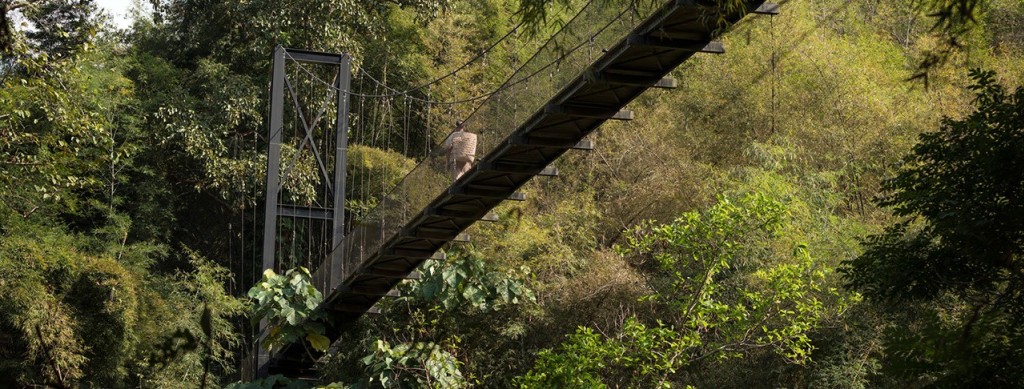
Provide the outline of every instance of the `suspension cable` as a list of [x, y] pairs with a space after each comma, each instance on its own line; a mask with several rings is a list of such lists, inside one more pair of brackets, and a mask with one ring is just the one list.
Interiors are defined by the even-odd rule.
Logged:
[[[572, 47], [561, 55], [532, 73], [516, 81], [509, 80], [494, 90], [475, 96], [463, 99], [451, 101], [429, 101], [432, 105], [454, 105], [468, 103], [488, 98], [518, 84], [528, 81], [538, 74], [557, 64], [589, 43], [591, 39], [587, 39]], [[545, 44], [549, 44], [574, 21], [581, 16], [586, 9], [594, 2], [591, 0], [571, 19], [559, 28]], [[338, 88], [316, 76], [292, 56], [286, 52], [287, 56], [303, 71], [313, 76], [315, 80], [331, 88]], [[598, 30], [594, 35], [600, 34], [629, 12], [632, 8], [627, 7]], [[377, 98], [383, 98], [400, 96], [405, 92], [374, 95], [361, 94], [349, 91], [342, 92], [354, 96]], [[379, 81], [367, 73], [363, 72], [372, 81], [385, 88], [395, 90], [386, 86], [386, 83]], [[539, 50], [530, 58], [515, 72], [518, 72], [540, 54], [542, 50]], [[428, 100], [413, 96], [407, 95], [414, 100], [428, 103]], [[474, 112], [480, 109], [479, 105]]]
[[770, 33], [772, 50], [771, 57], [771, 103], [770, 107], [771, 111], [770, 116], [770, 134], [774, 134], [776, 130], [776, 100], [777, 90], [776, 92], [777, 76], [776, 71], [777, 63], [776, 46], [774, 14], [770, 15]]
[[446, 79], [454, 76], [459, 72], [480, 59], [485, 57], [488, 53], [519, 30], [524, 25], [525, 21], [521, 22], [508, 31], [507, 33], [483, 50], [479, 52], [472, 58], [455, 69], [438, 78], [420, 85], [401, 91], [390, 87], [385, 84], [381, 83], [364, 69], [359, 70], [372, 80], [380, 85], [386, 90], [392, 91], [394, 95], [405, 95], [423, 89], [427, 88]]

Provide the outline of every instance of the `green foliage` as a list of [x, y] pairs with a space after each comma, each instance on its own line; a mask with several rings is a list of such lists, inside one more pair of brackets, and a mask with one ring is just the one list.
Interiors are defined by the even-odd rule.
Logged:
[[440, 346], [429, 342], [403, 343], [393, 347], [383, 340], [377, 340], [372, 354], [366, 356], [361, 360], [365, 364], [370, 386], [378, 382], [380, 386], [388, 388], [422, 387], [427, 388], [458, 388], [465, 387], [465, 381], [459, 369], [459, 363], [453, 355]]
[[358, 360], [362, 368], [360, 372], [362, 378], [353, 382], [336, 382], [324, 385], [309, 385], [306, 381], [295, 380], [279, 375], [275, 375], [244, 383], [235, 383], [227, 386], [228, 389], [268, 389], [272, 388], [293, 389], [304, 389], [312, 387], [327, 389], [400, 388], [464, 388], [467, 383], [459, 369], [460, 362], [445, 347], [429, 342], [402, 343], [392, 347], [386, 340], [374, 340], [371, 352]]
[[[355, 144], [349, 146], [347, 157], [348, 164], [346, 173], [352, 182], [346, 188], [348, 201], [346, 207], [353, 212], [353, 218], [357, 219], [371, 210], [378, 204], [383, 193], [377, 194], [380, 190], [376, 187], [382, 184], [387, 187], [393, 187], [415, 167], [415, 161], [405, 157], [398, 153], [361, 145]], [[366, 193], [374, 193], [368, 197]]]
[[248, 296], [256, 301], [251, 316], [253, 323], [257, 323], [264, 319], [268, 321], [268, 332], [263, 341], [263, 346], [270, 350], [305, 339], [315, 350], [326, 351], [331, 342], [323, 334], [325, 330], [323, 323], [317, 321], [326, 317], [318, 308], [323, 299], [322, 295], [311, 282], [311, 276], [307, 269], [300, 267], [288, 271], [281, 275], [276, 274], [271, 268], [263, 272], [263, 279], [248, 291]]
[[519, 4], [518, 14], [522, 21], [525, 22], [528, 28], [533, 34], [537, 34], [549, 25], [557, 25], [564, 22], [556, 17], [552, 17], [550, 7], [560, 6], [561, 7], [567, 7], [572, 4], [572, 0], [543, 1], [545, 0], [521, 0]]
[[549, 349], [541, 351], [538, 355], [537, 361], [533, 369], [522, 377], [517, 378], [517, 385], [528, 388], [533, 387], [597, 388], [607, 387], [596, 373], [606, 365], [609, 358], [622, 354], [621, 344], [603, 341], [601, 335], [595, 333], [589, 328], [584, 327], [568, 337], [567, 341], [562, 344], [558, 353]]
[[[277, 374], [247, 382], [243, 382], [233, 383], [226, 386], [225, 389], [307, 389], [310, 387], [305, 381], [299, 380], [293, 380], [283, 376], [284, 375]], [[328, 386], [329, 388], [333, 388], [335, 386]]]
[[550, 350], [540, 354], [532, 370], [520, 378], [519, 384], [525, 387], [551, 387], [605, 385], [635, 385], [641, 383], [671, 386], [677, 373], [691, 364], [706, 358], [721, 359], [742, 357], [747, 351], [767, 347], [794, 364], [807, 363], [813, 348], [809, 334], [830, 311], [845, 309], [842, 300], [835, 307], [824, 304], [839, 297], [838, 291], [824, 287], [826, 271], [816, 267], [805, 246], [798, 244], [787, 258], [772, 251], [786, 222], [784, 205], [761, 195], [751, 194], [734, 201], [724, 197], [706, 211], [686, 213], [669, 224], [643, 223], [628, 232], [627, 244], [619, 250], [624, 254], [652, 258], [658, 268], [650, 280], [654, 293], [643, 298], [663, 303], [668, 309], [654, 325], [645, 325], [636, 316], [627, 318], [619, 332], [602, 337], [582, 327], [554, 352]]
[[[890, 227], [885, 234], [873, 236], [867, 242], [869, 249], [862, 257], [850, 263], [849, 278], [852, 286], [864, 290], [869, 297], [881, 299], [930, 299], [947, 292], [966, 293], [965, 286], [989, 292], [1001, 289], [1008, 279], [1016, 278], [1015, 262], [1020, 255], [1023, 222], [1020, 217], [1022, 174], [1019, 147], [1022, 143], [1022, 91], [1009, 95], [993, 79], [993, 73], [974, 71], [978, 110], [963, 120], [946, 119], [939, 131], [921, 135], [921, 142], [908, 157], [900, 174], [884, 184], [888, 194], [880, 200], [880, 205], [892, 207], [896, 215], [924, 221], [924, 225], [901, 222]], [[920, 277], [922, 267], [944, 275], [940, 277]]]
[[412, 291], [412, 298], [437, 305], [446, 310], [453, 310], [469, 308], [485, 312], [498, 311], [508, 306], [536, 302], [535, 294], [522, 280], [530, 275], [529, 267], [522, 267], [518, 274], [511, 274], [495, 269], [476, 255], [458, 255], [446, 261], [428, 260], [421, 266], [421, 279], [409, 283], [407, 289]]
[[[50, 58], [58, 59], [72, 56], [87, 46], [96, 32], [97, 24], [94, 15], [95, 5], [89, 1], [49, 0], [8, 0], [3, 3], [0, 15], [0, 54], [16, 53], [26, 43], [32, 52]], [[24, 25], [17, 25], [24, 22], [31, 23], [33, 28], [27, 30]]]
[[[3, 309], [2, 323], [10, 346], [4, 348], [5, 357], [3, 366], [6, 383], [12, 386], [19, 382], [47, 382], [57, 384], [63, 382], [79, 380], [83, 375], [87, 357], [85, 353], [88, 347], [85, 341], [79, 334], [72, 307], [62, 302], [61, 296], [56, 296], [46, 285], [47, 280], [54, 280], [64, 289], [74, 282], [77, 273], [68, 248], [62, 245], [40, 245], [25, 235], [12, 236], [7, 234], [0, 247], [3, 252], [0, 273], [2, 292], [0, 303]], [[41, 242], [54, 241], [52, 235], [34, 234]], [[18, 356], [19, 351], [26, 353], [25, 357]]]
[[[869, 201], [920, 131], [937, 127], [939, 112], [958, 119], [972, 108], [962, 67], [983, 65], [1001, 72], [978, 90], [1021, 82], [1021, 4], [1018, 0], [849, 2], [786, 2], [782, 16], [749, 18], [723, 38], [730, 51], [726, 56], [696, 56], [673, 77], [680, 81], [676, 92], [649, 92], [631, 104], [638, 120], [606, 124], [592, 153], [569, 153], [557, 163], [562, 175], [525, 184], [530, 201], [500, 206], [501, 222], [474, 226], [474, 244], [449, 250], [450, 260], [425, 264], [424, 279], [401, 286], [407, 297], [381, 303], [387, 314], [360, 320], [335, 364], [320, 371], [348, 383], [370, 375], [391, 385], [430, 386], [444, 375], [464, 386], [505, 387], [519, 374], [521, 386], [651, 386], [693, 383], [705, 387], [881, 387], [972, 382], [1005, 385], [1002, 367], [1019, 365], [1018, 256], [995, 241], [1011, 235], [1018, 167], [1010, 158], [1020, 146], [1005, 119], [1022, 110], [1012, 92], [985, 106], [999, 108], [952, 121], [968, 130], [930, 142], [928, 156], [908, 161], [907, 198], [887, 194], [906, 220], [868, 241], [874, 273], [860, 290], [874, 295], [868, 304], [834, 291], [833, 266], [861, 254], [855, 239], [893, 223]], [[395, 182], [476, 104], [434, 105], [422, 115], [419, 99], [453, 101], [489, 93], [585, 1], [212, 1], [162, 0], [127, 33], [98, 32], [92, 1], [11, 0], [0, 13], [0, 318], [0, 386], [177, 387], [214, 386], [232, 371], [241, 340], [233, 323], [244, 305], [226, 292], [251, 278], [249, 262], [239, 268], [239, 252], [251, 253], [262, 171], [268, 50], [275, 45], [354, 54], [354, 68], [403, 91], [459, 69], [456, 75], [414, 93], [405, 103], [353, 99], [348, 208], [360, 215], [381, 201], [380, 184]], [[296, 200], [309, 198], [317, 167], [305, 158], [285, 185]], [[427, 201], [441, 188], [425, 184], [401, 195]], [[927, 68], [929, 90], [912, 89], [905, 80]], [[278, 377], [253, 383], [260, 387], [309, 385]], [[309, 308], [304, 297], [291, 302], [296, 320]], [[601, 5], [607, 9], [660, 3], [614, 1]], [[494, 49], [483, 51], [521, 21], [527, 22]], [[945, 166], [930, 163], [945, 155], [965, 157]], [[952, 273], [924, 280], [919, 269]], [[761, 203], [743, 197], [752, 191], [773, 200]], [[631, 253], [622, 258], [611, 251], [615, 242]], [[367, 82], [365, 94], [388, 93]], [[729, 202], [716, 204], [714, 193], [728, 193]], [[621, 231], [648, 218], [641, 230]]]
[[[444, 261], [426, 261], [420, 269], [421, 278], [400, 283], [402, 297], [380, 301], [379, 306], [387, 313], [362, 320], [362, 326], [348, 330], [351, 335], [340, 340], [337, 348], [342, 351], [330, 357], [324, 368], [328, 373], [324, 380], [374, 386], [383, 381], [403, 387], [442, 386], [477, 386], [500, 385], [512, 379], [509, 366], [520, 352], [517, 346], [526, 339], [529, 313], [536, 309], [536, 293], [528, 281], [533, 275], [525, 267], [509, 269], [503, 263], [484, 260], [482, 254], [469, 247], [453, 247]], [[463, 342], [475, 346], [467, 349], [459, 347]], [[369, 383], [364, 377], [374, 377], [374, 384]]]
[[[646, 221], [628, 231], [626, 244], [619, 252], [624, 255], [634, 253], [651, 254], [663, 271], [669, 272], [672, 284], [665, 288], [665, 293], [678, 293], [680, 297], [692, 295], [690, 279], [712, 280], [721, 272], [730, 270], [730, 266], [751, 265], [747, 263], [735, 264], [742, 252], [755, 241], [762, 240], [778, 232], [782, 222], [784, 208], [781, 203], [759, 196], [746, 196], [736, 203], [725, 197], [720, 197], [718, 203], [705, 212], [688, 212], [668, 224], [660, 225], [653, 221]], [[671, 302], [685, 304], [674, 308], [688, 311], [693, 304], [685, 303], [687, 299], [672, 295], [657, 296]]]
[[[1009, 93], [994, 80], [995, 73], [973, 70], [976, 111], [961, 120], [945, 119], [938, 131], [922, 134], [912, 154], [908, 156], [898, 175], [884, 184], [886, 195], [878, 201], [904, 219], [890, 226], [881, 234], [867, 237], [865, 254], [847, 263], [844, 271], [850, 286], [874, 300], [919, 308], [911, 327], [894, 328], [890, 338], [896, 366], [903, 375], [943, 386], [969, 382], [985, 386], [1020, 385], [1024, 380], [1018, 369], [1010, 368], [1022, 360], [1019, 318], [1022, 309], [1020, 287], [1024, 279], [1020, 264], [1024, 255], [1024, 188], [1024, 88]], [[893, 312], [897, 320], [908, 320], [903, 312]]]
[[[180, 278], [156, 276], [139, 267], [118, 261], [117, 256], [87, 251], [74, 246], [83, 240], [54, 228], [31, 225], [23, 222], [12, 225], [0, 238], [0, 308], [0, 323], [7, 332], [3, 368], [4, 384], [91, 385], [115, 387], [134, 382], [144, 386], [170, 382], [198, 384], [203, 359], [208, 358], [219, 371], [230, 371], [234, 363], [230, 351], [239, 344], [231, 320], [241, 311], [241, 302], [226, 295], [222, 286], [227, 272], [197, 257], [193, 260], [194, 270], [180, 273]], [[202, 356], [179, 341], [163, 341], [174, 336], [199, 340], [209, 345]], [[130, 246], [124, 249], [125, 257], [146, 252]]]
[[[22, 74], [4, 77], [0, 91], [0, 105], [4, 113], [0, 115], [0, 127], [5, 134], [0, 143], [0, 152], [3, 158], [0, 168], [0, 182], [8, 188], [0, 199], [6, 212], [13, 211], [27, 217], [41, 208], [57, 205], [73, 208], [76, 204], [72, 192], [78, 189], [97, 186], [100, 181], [96, 176], [99, 165], [94, 157], [101, 148], [103, 118], [88, 108], [99, 97], [95, 89], [89, 88], [79, 79], [83, 74], [76, 69], [65, 66], [56, 66], [49, 69], [36, 69], [41, 73], [35, 77]], [[28, 67], [43, 66], [44, 61], [26, 59], [23, 63]]]
[[993, 2], [989, 0], [927, 0], [918, 2], [914, 4], [934, 21], [931, 30], [942, 38], [943, 44], [935, 49], [925, 51], [915, 73], [911, 79], [923, 79], [927, 85], [929, 78], [929, 73], [932, 69], [945, 62], [962, 47], [963, 43], [969, 32], [978, 26], [982, 13]]
[[780, 203], [760, 195], [746, 195], [735, 203], [724, 197], [708, 211], [687, 213], [667, 225], [642, 224], [631, 231], [624, 253], [638, 253], [652, 255], [667, 278], [653, 285], [656, 293], [647, 297], [664, 302], [677, 313], [679, 322], [695, 332], [713, 334], [726, 342], [715, 351], [725, 358], [734, 355], [748, 345], [769, 346], [791, 361], [802, 364], [808, 357], [812, 348], [807, 334], [826, 311], [820, 295], [836, 295], [836, 290], [824, 290], [825, 270], [816, 269], [805, 244], [796, 244], [789, 259], [776, 258], [770, 248], [784, 224], [785, 207]]

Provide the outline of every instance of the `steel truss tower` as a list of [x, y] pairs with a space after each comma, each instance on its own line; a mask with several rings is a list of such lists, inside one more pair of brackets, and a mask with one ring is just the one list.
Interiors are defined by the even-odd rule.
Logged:
[[[327, 276], [314, 280], [319, 291], [329, 292], [328, 288], [339, 283], [344, 271], [342, 242], [345, 236], [345, 209], [346, 167], [351, 69], [350, 55], [322, 53], [277, 46], [273, 55], [265, 195], [265, 211], [262, 254], [262, 268], [279, 270], [301, 264], [311, 267], [321, 263], [330, 268], [319, 271]], [[298, 244], [294, 237], [289, 242], [281, 235], [283, 229], [308, 235], [302, 239], [312, 255], [325, 255], [317, 258], [303, 258], [297, 262], [293, 247], [290, 263], [282, 264], [285, 246]], [[312, 192], [298, 197], [289, 186], [291, 175], [304, 166], [318, 173], [316, 178], [304, 177]], [[256, 338], [256, 376], [267, 376], [270, 353], [258, 344], [266, 334], [267, 322], [263, 320]], [[322, 238], [309, 238], [313, 230], [322, 232]], [[332, 116], [334, 120], [333, 127], [321, 120]]]

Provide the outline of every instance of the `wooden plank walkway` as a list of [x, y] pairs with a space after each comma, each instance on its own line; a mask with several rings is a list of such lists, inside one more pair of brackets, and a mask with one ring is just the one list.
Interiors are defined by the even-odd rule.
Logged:
[[[459, 237], [462, 232], [507, 199], [520, 199], [516, 191], [534, 176], [554, 174], [548, 166], [567, 151], [572, 149], [607, 120], [632, 118], [632, 113], [622, 109], [647, 89], [674, 87], [675, 81], [664, 77], [697, 52], [722, 53], [721, 44], [715, 42], [717, 11], [707, 6], [714, 1], [673, 0], [654, 12], [614, 46], [606, 51], [584, 71], [524, 122], [498, 146], [485, 156], [467, 173], [431, 202], [407, 223], [403, 229], [384, 243], [381, 249], [366, 260], [326, 297], [324, 308], [331, 312], [335, 320], [327, 335], [333, 341], [339, 337], [348, 323], [373, 310], [374, 305], [384, 296], [394, 295], [393, 289], [402, 280], [411, 276], [419, 265], [428, 258], [443, 258], [436, 254], [440, 248]], [[285, 349], [272, 357], [265, 371], [293, 377], [311, 375], [314, 362], [302, 347], [294, 346]], [[747, 8], [724, 16], [729, 23], [737, 22], [749, 13], [777, 13], [779, 5], [753, 0], [747, 2]]]

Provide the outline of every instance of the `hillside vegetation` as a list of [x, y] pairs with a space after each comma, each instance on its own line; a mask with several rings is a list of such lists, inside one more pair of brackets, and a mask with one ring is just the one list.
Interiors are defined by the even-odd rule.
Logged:
[[[440, 1], [272, 0], [228, 1], [154, 0], [128, 30], [115, 30], [89, 0], [4, 1], [0, 64], [0, 387], [528, 387], [532, 388], [661, 387], [1024, 387], [1024, 29], [1024, 2], [1017, 0], [964, 1], [795, 0], [784, 3], [781, 15], [746, 18], [722, 37], [725, 55], [700, 54], [673, 72], [678, 88], [649, 91], [629, 105], [635, 120], [606, 123], [593, 137], [594, 151], [571, 151], [557, 162], [559, 177], [536, 177], [522, 189], [528, 200], [499, 205], [499, 221], [471, 226], [472, 242], [446, 247], [447, 260], [423, 263], [421, 279], [402, 282], [402, 297], [381, 300], [382, 314], [363, 316], [321, 362], [319, 382], [300, 382], [288, 377], [241, 383], [239, 367], [250, 352], [257, 310], [247, 292], [263, 278], [260, 257], [270, 55], [275, 45], [352, 54], [356, 71], [383, 77], [400, 92], [437, 80], [475, 57], [482, 58], [422, 93], [434, 101], [472, 100], [499, 85], [584, 4], [580, 1], [444, 0]], [[417, 116], [408, 98], [363, 108], [349, 153], [350, 209], [357, 216], [384, 198], [380, 182], [396, 183], [443, 140], [457, 120], [474, 112], [473, 103], [430, 106]], [[937, 18], [929, 13], [960, 3], [979, 5]], [[322, 349], [302, 331], [292, 338]], [[630, 2], [610, 1], [605, 7], [626, 7]]]

